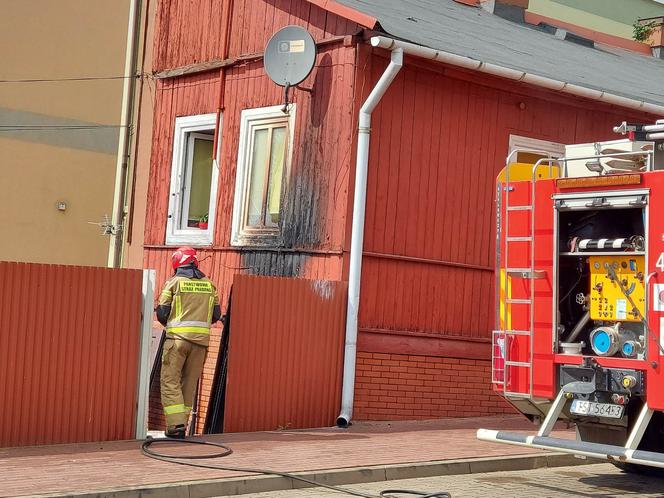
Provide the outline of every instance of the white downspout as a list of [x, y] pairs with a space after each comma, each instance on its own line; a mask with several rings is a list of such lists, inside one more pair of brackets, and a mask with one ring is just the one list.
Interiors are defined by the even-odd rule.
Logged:
[[344, 428], [350, 423], [353, 411], [358, 325], [358, 320], [365, 214], [367, 179], [371, 126], [371, 114], [393, 81], [403, 65], [403, 51], [400, 47], [391, 51], [391, 61], [386, 69], [360, 109], [358, 121], [358, 137], [351, 240], [347, 313], [341, 410], [337, 420], [337, 425]]

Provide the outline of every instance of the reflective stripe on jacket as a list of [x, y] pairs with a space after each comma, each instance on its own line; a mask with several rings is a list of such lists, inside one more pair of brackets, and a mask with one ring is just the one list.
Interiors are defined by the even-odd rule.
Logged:
[[213, 316], [214, 307], [219, 305], [219, 299], [214, 284], [207, 278], [196, 279], [176, 275], [166, 283], [159, 299], [159, 306], [170, 306], [170, 313], [166, 325], [167, 337], [175, 338], [179, 337], [200, 345], [207, 346], [209, 342], [210, 328]]

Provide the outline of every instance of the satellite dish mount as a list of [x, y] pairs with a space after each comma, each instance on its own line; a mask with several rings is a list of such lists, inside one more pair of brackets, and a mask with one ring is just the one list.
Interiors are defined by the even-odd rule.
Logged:
[[282, 113], [287, 114], [288, 113], [289, 99], [289, 91], [291, 86], [289, 82], [287, 82], [284, 88], [284, 105], [282, 109]]
[[316, 45], [311, 35], [304, 29], [298, 26], [286, 26], [275, 33], [270, 39], [265, 49], [264, 58], [264, 67], [269, 78], [278, 85], [284, 87], [284, 106], [282, 111], [287, 114], [289, 107], [289, 92], [292, 87], [296, 87], [309, 76], [314, 66], [316, 58]]

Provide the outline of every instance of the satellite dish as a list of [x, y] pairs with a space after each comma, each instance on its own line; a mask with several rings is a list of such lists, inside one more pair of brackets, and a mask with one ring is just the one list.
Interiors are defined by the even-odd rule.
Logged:
[[298, 26], [291, 25], [281, 29], [272, 36], [265, 49], [264, 56], [264, 64], [265, 70], [270, 79], [278, 85], [286, 88], [298, 85], [308, 76], [314, 67], [316, 56], [316, 47], [314, 39], [306, 30]]

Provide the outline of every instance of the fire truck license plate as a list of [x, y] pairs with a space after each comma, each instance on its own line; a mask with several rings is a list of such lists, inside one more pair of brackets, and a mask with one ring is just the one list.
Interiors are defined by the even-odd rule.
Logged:
[[573, 414], [591, 416], [595, 416], [611, 418], [621, 418], [624, 410], [624, 406], [620, 405], [603, 403], [599, 403], [581, 400], [574, 400], [569, 411]]

